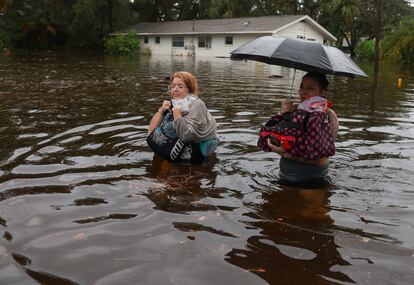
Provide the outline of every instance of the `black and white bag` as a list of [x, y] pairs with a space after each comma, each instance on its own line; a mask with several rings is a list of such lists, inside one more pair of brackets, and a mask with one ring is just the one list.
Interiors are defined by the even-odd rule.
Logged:
[[148, 135], [146, 140], [151, 149], [157, 154], [168, 160], [172, 161], [179, 160], [180, 156], [188, 144], [181, 141], [177, 136], [173, 127], [172, 120], [173, 122], [173, 115], [171, 110], [168, 110], [164, 116], [160, 124]]

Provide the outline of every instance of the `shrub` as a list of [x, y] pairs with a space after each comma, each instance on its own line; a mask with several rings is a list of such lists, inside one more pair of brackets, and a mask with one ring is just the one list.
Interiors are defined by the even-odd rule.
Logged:
[[11, 41], [10, 37], [5, 31], [0, 28], [0, 52], [4, 50], [6, 50], [10, 48], [11, 46]]
[[140, 46], [140, 44], [139, 40], [136, 35], [135, 32], [131, 31], [124, 35], [118, 35], [107, 38], [104, 43], [105, 51], [105, 52], [113, 54], [122, 55], [128, 55], [137, 54], [139, 50]]
[[355, 50], [356, 56], [358, 59], [362, 60], [366, 60], [373, 61], [375, 57], [375, 39], [370, 39], [372, 40], [364, 40], [359, 43]]
[[146, 48], [142, 48], [140, 52], [140, 54], [145, 55], [152, 55], [152, 51], [150, 47], [144, 47]]

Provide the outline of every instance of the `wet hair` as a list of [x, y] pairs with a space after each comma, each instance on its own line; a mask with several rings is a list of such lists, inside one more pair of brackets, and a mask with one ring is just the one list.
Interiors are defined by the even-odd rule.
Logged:
[[328, 84], [329, 86], [329, 81], [327, 80], [326, 75], [318, 72], [309, 72], [302, 77], [306, 78], [304, 77], [309, 77], [317, 81], [318, 85], [321, 90], [327, 90]]
[[181, 72], [177, 72], [172, 75], [170, 81], [171, 83], [174, 79], [175, 78], [179, 78], [184, 81], [189, 90], [189, 93], [191, 93], [195, 95], [198, 95], [199, 91], [199, 87], [198, 82], [194, 75], [188, 72], [184, 71], [179, 71]]

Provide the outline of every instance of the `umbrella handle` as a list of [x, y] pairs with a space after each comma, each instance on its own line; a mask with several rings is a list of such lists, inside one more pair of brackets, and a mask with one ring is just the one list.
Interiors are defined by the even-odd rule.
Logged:
[[293, 86], [294, 84], [296, 73], [296, 69], [294, 69], [294, 73], [292, 82], [291, 86], [290, 95], [290, 99], [292, 99]]

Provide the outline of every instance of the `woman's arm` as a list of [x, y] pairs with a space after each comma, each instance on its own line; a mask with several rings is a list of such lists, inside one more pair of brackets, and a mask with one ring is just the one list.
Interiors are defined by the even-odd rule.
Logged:
[[309, 160], [299, 157], [294, 156], [291, 154], [285, 151], [282, 147], [273, 145], [268, 137], [267, 142], [267, 143], [270, 149], [274, 152], [278, 154], [283, 158], [291, 160], [295, 160], [301, 162], [309, 164], [318, 165], [324, 165], [328, 162], [328, 158], [324, 158], [313, 160]]
[[174, 120], [173, 124], [178, 137], [185, 142], [195, 142], [211, 138], [216, 137], [217, 128], [215, 119], [208, 111], [203, 101], [199, 99], [193, 101], [190, 107], [190, 111], [182, 117], [180, 110], [175, 111], [173, 107]]
[[328, 109], [329, 121], [331, 125], [332, 133], [332, 134], [333, 137], [335, 142], [337, 134], [338, 133], [339, 125], [338, 119], [336, 114], [332, 109]]
[[165, 100], [162, 105], [158, 110], [157, 113], [154, 114], [149, 124], [148, 130], [147, 134], [149, 135], [159, 124], [162, 120], [165, 113], [170, 107], [171, 106], [171, 102], [167, 100]]

